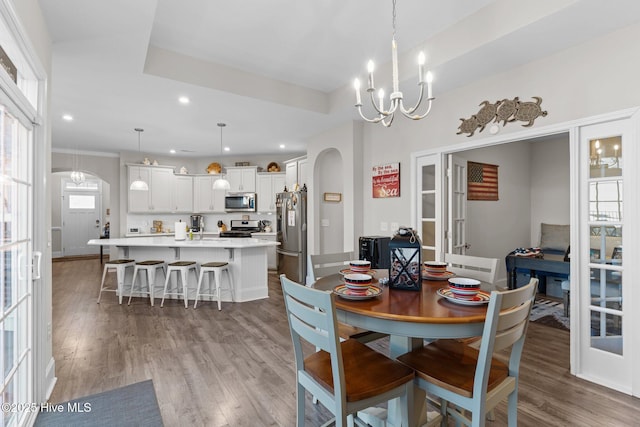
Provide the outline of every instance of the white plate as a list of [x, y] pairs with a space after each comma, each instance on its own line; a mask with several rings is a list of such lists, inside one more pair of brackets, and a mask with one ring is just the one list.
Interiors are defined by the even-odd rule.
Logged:
[[470, 300], [466, 299], [460, 299], [455, 297], [449, 288], [440, 288], [437, 292], [439, 296], [441, 296], [449, 301], [457, 304], [473, 306], [481, 306], [486, 304], [489, 302], [490, 296], [487, 292], [480, 290], [474, 299]]
[[349, 291], [352, 291], [345, 286], [347, 285], [339, 285], [334, 288], [334, 292], [339, 296], [346, 299], [355, 300], [364, 300], [376, 297], [382, 293], [381, 289], [374, 285], [370, 285], [365, 294], [354, 294]]

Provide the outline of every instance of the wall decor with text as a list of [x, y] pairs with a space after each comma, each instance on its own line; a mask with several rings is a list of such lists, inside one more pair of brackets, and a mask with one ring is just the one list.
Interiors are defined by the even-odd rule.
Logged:
[[372, 171], [372, 186], [373, 198], [377, 198], [400, 197], [400, 163], [392, 163], [383, 165], [373, 166]]

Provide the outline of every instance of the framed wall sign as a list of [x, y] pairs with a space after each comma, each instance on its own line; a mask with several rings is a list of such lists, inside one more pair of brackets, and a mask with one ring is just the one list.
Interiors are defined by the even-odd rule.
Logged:
[[400, 197], [400, 163], [393, 163], [389, 164], [374, 166], [372, 170], [372, 186], [373, 198], [377, 198]]
[[341, 200], [341, 193], [335, 193], [325, 192], [323, 196], [324, 200], [324, 201], [331, 202], [340, 202]]

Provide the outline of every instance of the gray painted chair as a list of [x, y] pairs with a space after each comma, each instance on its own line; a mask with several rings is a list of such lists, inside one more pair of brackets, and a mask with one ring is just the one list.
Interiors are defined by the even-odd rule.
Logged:
[[[439, 340], [403, 355], [397, 359], [416, 371], [416, 384], [430, 395], [440, 400], [441, 413], [444, 419], [442, 425], [447, 425], [447, 417], [451, 416], [456, 422], [477, 427], [485, 426], [487, 413], [505, 398], [508, 398], [508, 426], [517, 427], [517, 401], [519, 368], [530, 312], [534, 302], [538, 279], [532, 278], [526, 286], [513, 290], [500, 292], [492, 291], [479, 350], [461, 341], [453, 340]], [[493, 357], [493, 353], [511, 347], [508, 363]], [[472, 418], [468, 418], [466, 411], [470, 412]]]
[[[340, 342], [335, 307], [335, 296], [332, 292], [318, 290], [298, 284], [280, 275], [295, 356], [297, 389], [297, 427], [305, 426], [305, 390], [309, 391], [330, 411], [334, 414], [337, 427], [352, 425], [358, 411], [393, 399], [400, 398], [402, 425], [408, 425], [407, 399], [413, 386], [414, 374], [411, 369], [353, 339]], [[303, 349], [305, 341], [321, 350], [305, 356]]]
[[489, 258], [465, 255], [445, 253], [445, 260], [449, 265], [446, 270], [454, 273], [458, 276], [471, 278], [485, 282], [494, 285], [496, 276], [499, 259], [495, 258]]

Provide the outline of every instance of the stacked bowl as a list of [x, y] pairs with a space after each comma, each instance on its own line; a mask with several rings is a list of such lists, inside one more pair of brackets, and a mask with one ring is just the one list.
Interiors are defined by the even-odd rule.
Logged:
[[424, 264], [424, 271], [427, 276], [431, 276], [436, 277], [445, 275], [447, 272], [447, 268], [448, 264], [445, 262], [430, 261], [426, 261], [422, 264]]
[[357, 273], [353, 273], [351, 274], [347, 274], [344, 276], [345, 286], [349, 289], [351, 294], [359, 294], [366, 295], [369, 288], [372, 282], [372, 276], [367, 274]]
[[352, 272], [357, 273], [367, 273], [370, 269], [371, 265], [370, 261], [366, 260], [352, 260], [351, 262], [350, 260], [349, 268]]
[[465, 300], [473, 300], [477, 295], [480, 288], [480, 281], [474, 279], [466, 278], [448, 278], [449, 288], [454, 297], [455, 298]]

